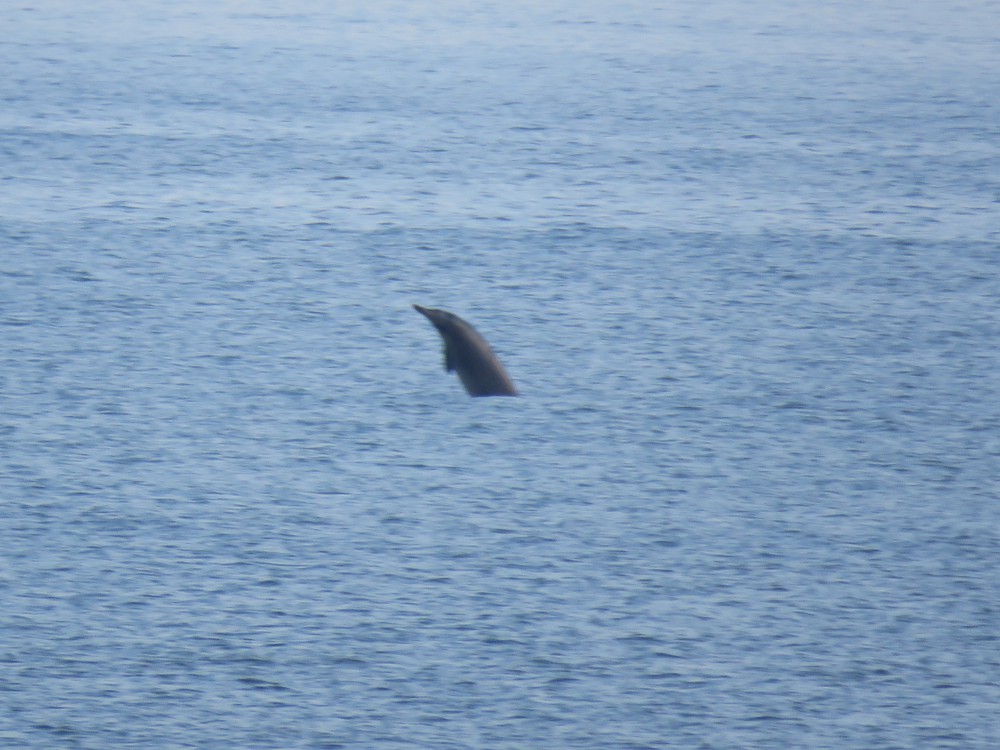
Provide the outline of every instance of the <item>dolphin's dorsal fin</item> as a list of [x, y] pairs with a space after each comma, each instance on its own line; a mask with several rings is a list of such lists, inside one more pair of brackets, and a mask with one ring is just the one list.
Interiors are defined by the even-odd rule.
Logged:
[[447, 372], [453, 372], [455, 369], [454, 355], [450, 344], [446, 343], [444, 347], [444, 365]]

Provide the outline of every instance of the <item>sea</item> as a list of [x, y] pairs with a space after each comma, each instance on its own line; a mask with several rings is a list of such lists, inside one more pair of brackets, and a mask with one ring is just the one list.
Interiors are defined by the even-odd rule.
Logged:
[[[994, 750], [1000, 746], [1000, 8], [997, 0], [783, 0], [227, 1], [12, 0], [0, 4], [0, 739], [3, 749], [696, 750]], [[471, 399], [443, 364], [441, 339], [413, 303], [462, 315], [491, 342], [522, 396]]]

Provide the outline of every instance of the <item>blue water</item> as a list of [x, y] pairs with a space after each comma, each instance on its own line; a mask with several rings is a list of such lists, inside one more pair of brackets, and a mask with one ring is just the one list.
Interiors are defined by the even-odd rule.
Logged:
[[[517, 3], [101, 3], [8, 3], [0, 11], [0, 508], [0, 746], [7, 748], [589, 748], [776, 748], [992, 750], [1000, 745], [1000, 11], [998, 3], [830, 2]], [[443, 368], [438, 335], [410, 304], [447, 308], [469, 319], [493, 343], [524, 398], [472, 400]]]

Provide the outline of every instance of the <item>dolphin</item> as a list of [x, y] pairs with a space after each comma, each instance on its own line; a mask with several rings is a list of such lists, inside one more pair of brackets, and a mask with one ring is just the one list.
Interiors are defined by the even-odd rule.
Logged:
[[435, 327], [444, 340], [445, 369], [449, 372], [456, 371], [467, 392], [472, 396], [518, 396], [517, 391], [512, 380], [483, 336], [470, 324], [455, 314], [443, 310], [426, 308], [413, 304], [414, 309], [425, 316]]

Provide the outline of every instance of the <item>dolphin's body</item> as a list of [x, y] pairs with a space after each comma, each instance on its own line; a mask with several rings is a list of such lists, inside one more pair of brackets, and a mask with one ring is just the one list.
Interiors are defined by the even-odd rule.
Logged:
[[444, 310], [424, 308], [418, 305], [412, 306], [426, 317], [436, 328], [444, 340], [445, 369], [450, 372], [455, 370], [470, 396], [518, 396], [513, 382], [488, 343], [471, 325], [458, 316]]

